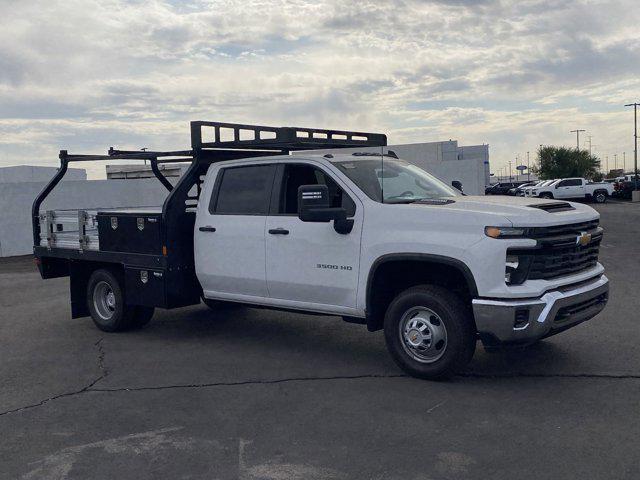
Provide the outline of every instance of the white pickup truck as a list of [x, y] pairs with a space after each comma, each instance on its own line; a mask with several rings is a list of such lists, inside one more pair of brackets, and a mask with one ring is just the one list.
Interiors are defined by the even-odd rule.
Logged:
[[[479, 339], [487, 348], [507, 344], [526, 345], [579, 324], [598, 314], [607, 304], [609, 285], [597, 255], [603, 234], [598, 213], [586, 205], [526, 198], [464, 196], [415, 166], [396, 158], [393, 153], [308, 155], [295, 150], [378, 145], [383, 150], [387, 137], [378, 134], [197, 122], [192, 122], [192, 150], [180, 152], [127, 152], [111, 150], [107, 156], [61, 154], [61, 170], [34, 202], [34, 253], [43, 278], [70, 276], [72, 317], [91, 316], [97, 327], [109, 332], [141, 327], [150, 320], [156, 307], [173, 308], [201, 302], [217, 309], [227, 302], [343, 317], [345, 321], [364, 324], [369, 331], [384, 330], [387, 347], [398, 365], [412, 376], [434, 379], [450, 376], [470, 362]], [[109, 159], [148, 159], [155, 174], [170, 192], [162, 208], [101, 209], [39, 212], [43, 200], [61, 179], [69, 162]], [[175, 187], [165, 180], [157, 166], [159, 158], [177, 157], [192, 164]], [[224, 142], [219, 137], [222, 128], [232, 128], [235, 140]], [[212, 126], [213, 141], [203, 142], [201, 131]], [[241, 140], [241, 129], [253, 132], [254, 140]], [[274, 137], [262, 141], [264, 130]]]
[[525, 196], [549, 199], [586, 199], [594, 201], [596, 203], [605, 203], [608, 197], [613, 194], [614, 188], [612, 184], [604, 182], [598, 183], [593, 183], [581, 178], [570, 178], [558, 179], [549, 184], [538, 186], [525, 190]]

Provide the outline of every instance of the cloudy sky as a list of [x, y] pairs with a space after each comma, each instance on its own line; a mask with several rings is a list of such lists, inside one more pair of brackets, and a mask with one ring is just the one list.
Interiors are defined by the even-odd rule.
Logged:
[[591, 134], [595, 152], [602, 156], [618, 154], [620, 164], [625, 150], [629, 167], [633, 151], [632, 111], [622, 105], [640, 99], [640, 14], [636, 0], [500, 0], [293, 1], [211, 0], [178, 1], [70, 0], [58, 1], [0, 0], [0, 166], [20, 164], [56, 165], [58, 149], [81, 153], [98, 153], [113, 145], [120, 148], [184, 148], [189, 146], [188, 121], [193, 119], [387, 132], [391, 144], [456, 139], [462, 144], [489, 143], [493, 171], [542, 144], [576, 145], [570, 130], [584, 128]]

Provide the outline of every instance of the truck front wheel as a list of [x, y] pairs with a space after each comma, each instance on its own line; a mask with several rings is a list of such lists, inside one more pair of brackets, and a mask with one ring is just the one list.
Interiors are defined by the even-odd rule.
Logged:
[[548, 192], [544, 192], [539, 195], [539, 198], [546, 199], [552, 199], [554, 198], [552, 193]]
[[124, 292], [120, 281], [114, 273], [106, 269], [100, 269], [93, 272], [88, 282], [87, 293], [87, 302], [90, 313], [95, 325], [101, 330], [108, 332], [114, 332], [143, 326], [150, 321], [155, 309], [148, 307], [126, 305], [124, 299]]
[[458, 296], [439, 286], [423, 285], [410, 288], [402, 292], [392, 301], [387, 310], [384, 321], [385, 338], [388, 349], [396, 363], [406, 372], [415, 377], [429, 379], [443, 379], [451, 376], [462, 369], [473, 358], [476, 342], [476, 331], [469, 311]]

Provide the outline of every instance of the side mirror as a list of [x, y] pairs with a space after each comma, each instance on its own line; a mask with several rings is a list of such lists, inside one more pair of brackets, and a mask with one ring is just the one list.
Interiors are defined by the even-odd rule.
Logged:
[[326, 185], [303, 185], [298, 188], [298, 216], [302, 222], [327, 222], [334, 221], [334, 228], [337, 233], [344, 234], [350, 233], [354, 224], [353, 220], [347, 218], [346, 210], [343, 208], [331, 208], [329, 200], [328, 189]]
[[555, 187], [555, 189], [558, 189], [560, 186], [560, 184], [557, 184]]
[[461, 182], [457, 180], [455, 180], [451, 182], [452, 187], [460, 191], [461, 192], [463, 192], [463, 187]]

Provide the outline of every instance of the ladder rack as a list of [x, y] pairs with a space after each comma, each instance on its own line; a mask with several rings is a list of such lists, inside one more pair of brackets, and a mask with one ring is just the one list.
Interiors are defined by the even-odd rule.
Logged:
[[[50, 248], [54, 245], [66, 244], [91, 249], [99, 245], [93, 234], [93, 212], [79, 210], [70, 215], [77, 215], [75, 222], [78, 228], [70, 231], [58, 230], [62, 222], [56, 222], [56, 214], [62, 218], [67, 214], [49, 212], [41, 217], [39, 207], [64, 176], [70, 162], [79, 162], [121, 160], [149, 160], [154, 175], [170, 193], [163, 204], [162, 215], [167, 221], [164, 227], [166, 237], [171, 237], [173, 232], [191, 228], [190, 220], [185, 219], [185, 212], [192, 212], [199, 196], [202, 179], [211, 163], [227, 160], [288, 154], [293, 151], [304, 150], [387, 146], [387, 135], [376, 133], [294, 127], [277, 127], [206, 121], [192, 121], [190, 125], [192, 150], [174, 151], [118, 150], [111, 147], [105, 155], [70, 154], [65, 150], [59, 151], [60, 167], [55, 175], [35, 199], [32, 208], [32, 219], [34, 246], [46, 245]], [[167, 162], [187, 162], [191, 164], [175, 186], [170, 183], [158, 168], [158, 164]], [[64, 220], [74, 220], [65, 216]]]

